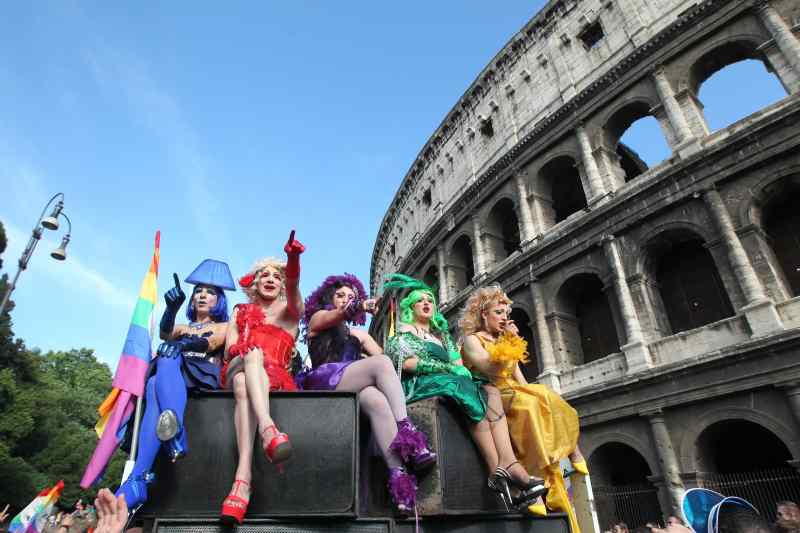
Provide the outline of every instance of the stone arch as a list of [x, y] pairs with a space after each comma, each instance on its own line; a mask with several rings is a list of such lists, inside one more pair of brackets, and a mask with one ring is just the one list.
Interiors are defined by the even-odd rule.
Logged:
[[546, 229], [564, 220], [573, 214], [579, 212], [588, 206], [586, 194], [578, 167], [578, 159], [565, 155], [560, 155], [550, 159], [540, 167], [536, 175], [537, 185], [536, 189], [539, 193], [534, 200], [539, 203]]
[[748, 188], [749, 194], [743, 196], [742, 200], [735, 209], [736, 221], [740, 227], [746, 227], [752, 225], [763, 227], [763, 208], [776, 196], [781, 192], [780, 182], [787, 179], [800, 180], [800, 164], [796, 163], [774, 168], [765, 169], [767, 176], [760, 180], [754, 185]]
[[610, 443], [620, 443], [628, 446], [643, 457], [651, 471], [654, 475], [661, 474], [658, 457], [656, 456], [652, 445], [630, 434], [617, 431], [610, 431], [596, 435], [592, 434], [590, 439], [581, 442], [580, 446], [584, 455], [588, 460], [600, 446]]
[[517, 210], [517, 205], [509, 195], [503, 195], [492, 204], [485, 214], [483, 225], [484, 240], [486, 248], [493, 263], [499, 263], [521, 248], [521, 235], [519, 218]]
[[[599, 522], [606, 527], [619, 521], [625, 522], [631, 529], [644, 525], [646, 522], [659, 519], [661, 515], [657, 489], [650, 480], [654, 474], [658, 473], [642, 451], [620, 439], [607, 441], [594, 447], [591, 453], [587, 455], [592, 476], [592, 482]], [[631, 493], [636, 494], [635, 499], [631, 500]]]
[[514, 303], [511, 308], [510, 317], [513, 319], [519, 330], [520, 336], [526, 340], [528, 344], [528, 356], [529, 362], [520, 366], [523, 373], [528, 382], [535, 382], [541, 372], [542, 366], [540, 356], [537, 352], [533, 328], [533, 316], [524, 305], [518, 303]]
[[766, 265], [754, 262], [761, 277], [766, 279], [767, 287], [777, 285], [777, 291], [773, 288], [772, 293], [778, 292], [779, 296], [776, 300], [781, 300], [786, 296], [791, 297], [800, 296], [800, 230], [800, 216], [796, 208], [800, 193], [800, 173], [779, 176], [763, 185], [749, 202], [749, 218], [762, 231], [755, 236], [760, 250], [766, 258]]
[[703, 235], [693, 230], [690, 225], [678, 223], [660, 227], [661, 231], [651, 234], [643, 244], [639, 268], [645, 282], [643, 286], [655, 320], [655, 334], [665, 336], [699, 327], [734, 315], [733, 307], [714, 259], [706, 245], [708, 241]]
[[687, 71], [678, 84], [683, 88], [687, 88], [693, 95], [698, 95], [700, 86], [718, 71], [736, 62], [747, 59], [757, 59], [767, 64], [766, 59], [759, 50], [760, 44], [772, 37], [761, 35], [741, 33], [734, 35], [728, 35], [707, 41], [695, 51], [694, 56]]
[[609, 299], [605, 290], [606, 285], [598, 274], [590, 273], [587, 269], [565, 279], [555, 294], [554, 304], [555, 310], [550, 315], [556, 335], [558, 347], [570, 364], [581, 365], [620, 351], [620, 339]]
[[633, 254], [635, 259], [630, 266], [635, 274], [641, 275], [645, 273], [645, 265], [648, 259], [644, 253], [648, 243], [652, 242], [658, 235], [668, 231], [680, 231], [684, 230], [696, 234], [706, 242], [710, 242], [718, 238], [710, 225], [705, 226], [686, 220], [674, 220], [660, 223], [653, 227], [638, 239], [637, 248], [639, 253]]
[[669, 132], [663, 124], [663, 118], [659, 119], [653, 110], [660, 104], [655, 99], [640, 95], [633, 95], [619, 101], [607, 112], [603, 121], [603, 125], [598, 132], [598, 145], [601, 149], [601, 166], [605, 167], [607, 174], [611, 176], [617, 187], [632, 180], [647, 171], [649, 167], [635, 149], [621, 141], [628, 130], [640, 121], [650, 117], [658, 122], [665, 145], [669, 140]]
[[466, 234], [462, 233], [454, 238], [449, 248], [448, 258], [449, 288], [448, 294], [455, 295], [470, 285], [475, 274], [473, 242]]
[[800, 443], [794, 431], [781, 420], [766, 412], [751, 408], [737, 407], [727, 407], [712, 410], [702, 414], [698, 417], [693, 417], [693, 423], [688, 425], [680, 444], [680, 450], [681, 466], [683, 471], [697, 471], [698, 466], [695, 446], [701, 434], [712, 425], [729, 420], [744, 420], [761, 426], [775, 435], [788, 449], [794, 459], [800, 458]]
[[[765, 39], [760, 36], [740, 34], [716, 40], [712, 43], [707, 43], [702, 52], [696, 55], [688, 70], [685, 80], [687, 93], [691, 98], [689, 102], [689, 114], [698, 117], [696, 121], [704, 133], [723, 128], [784, 97], [788, 92], [785, 85], [781, 85], [781, 81], [775, 73], [769, 60], [760, 45]], [[715, 106], [717, 100], [712, 96], [721, 90], [719, 85], [715, 91], [714, 84], [705, 84], [722, 71], [730, 68], [748, 72], [749, 83], [762, 84], [755, 89], [755, 93], [764, 96], [761, 100], [755, 100], [751, 106], [743, 105], [738, 114], [725, 113], [725, 117], [718, 117], [715, 121], [715, 115], [720, 111]], [[759, 62], [765, 69], [756, 71], [748, 68], [747, 61]], [[704, 94], [704, 86], [708, 88]]]
[[422, 273], [420, 277], [428, 286], [433, 287], [438, 287], [440, 283], [438, 269], [438, 265], [432, 263], [428, 263], [426, 267], [421, 270]]

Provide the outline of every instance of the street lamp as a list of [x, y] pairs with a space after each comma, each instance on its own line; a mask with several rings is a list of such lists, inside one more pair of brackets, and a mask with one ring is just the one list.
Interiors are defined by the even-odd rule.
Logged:
[[[12, 281], [7, 288], [0, 305], [0, 316], [5, 311], [7, 304], [21, 274], [27, 267], [30, 259], [43, 233], [42, 228], [53, 230], [58, 229], [59, 225], [58, 217], [62, 217], [68, 222], [68, 231], [62, 239], [61, 245], [51, 253], [51, 257], [62, 261], [66, 259], [66, 247], [70, 240], [72, 228], [70, 219], [63, 213], [64, 201], [64, 193], [57, 193], [48, 202], [45, 206], [32, 232], [31, 237], [18, 262], [18, 269]], [[49, 216], [45, 217], [45, 214], [50, 206], [58, 197], [58, 200]]]

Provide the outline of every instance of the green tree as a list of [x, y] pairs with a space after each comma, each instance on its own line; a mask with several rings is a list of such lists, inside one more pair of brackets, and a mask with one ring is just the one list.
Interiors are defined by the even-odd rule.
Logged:
[[[84, 349], [43, 353], [27, 349], [23, 341], [14, 337], [10, 312], [14, 309], [11, 301], [7, 310], [0, 315], [0, 481], [0, 503], [10, 503], [13, 509], [18, 510], [30, 502], [41, 489], [63, 478], [65, 485], [61, 503], [70, 507], [79, 497], [92, 501], [96, 490], [82, 491], [79, 486], [80, 478], [97, 443], [94, 427], [98, 417], [97, 408], [111, 388], [111, 372], [108, 366], [98, 361], [91, 349]], [[104, 479], [109, 486], [118, 483], [126, 457], [118, 451], [107, 469]], [[0, 222], [0, 254], [6, 249], [5, 233]], [[4, 294], [9, 282], [5, 273], [0, 279], [0, 295]]]

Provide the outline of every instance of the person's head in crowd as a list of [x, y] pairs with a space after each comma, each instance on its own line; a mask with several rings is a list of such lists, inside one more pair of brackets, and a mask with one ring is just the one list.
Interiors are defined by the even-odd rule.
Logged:
[[739, 506], [724, 506], [720, 508], [718, 516], [718, 533], [772, 533], [771, 527], [763, 517], [751, 509]]
[[612, 533], [630, 533], [628, 525], [624, 522], [621, 521], [613, 525], [612, 529]]
[[800, 506], [793, 502], [789, 501], [779, 501], [776, 505], [776, 520], [775, 524], [778, 529], [782, 531], [800, 531]]

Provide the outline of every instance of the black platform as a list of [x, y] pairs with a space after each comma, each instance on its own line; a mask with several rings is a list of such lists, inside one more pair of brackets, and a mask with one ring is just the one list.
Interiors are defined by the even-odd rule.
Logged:
[[[278, 427], [290, 435], [294, 452], [291, 460], [283, 464], [283, 473], [264, 459], [259, 436], [255, 438], [252, 489], [253, 494], [248, 510], [248, 518], [312, 515], [355, 517], [357, 512], [358, 446], [358, 407], [355, 393], [338, 392], [304, 392], [300, 393], [274, 393], [270, 395], [270, 412]], [[186, 410], [185, 421], [189, 444], [189, 454], [174, 465], [160, 454], [155, 466], [156, 482], [149, 486], [148, 504], [139, 511], [141, 517], [218, 517], [222, 501], [231, 489], [238, 457], [233, 418], [235, 402], [231, 392], [213, 392], [190, 398]]]
[[[371, 452], [369, 427], [364, 417], [362, 433], [356, 395], [352, 393], [327, 392], [271, 393], [270, 406], [272, 415], [279, 427], [290, 435], [294, 450], [291, 460], [285, 463], [283, 473], [264, 459], [259, 438], [255, 438], [253, 476], [253, 493], [245, 524], [236, 528], [241, 533], [307, 533], [314, 532], [375, 533], [412, 532], [415, 528], [414, 518], [397, 520], [390, 506], [385, 484], [387, 471], [382, 459]], [[439, 455], [439, 463], [419, 481], [418, 504], [421, 532], [482, 533], [487, 532], [529, 533], [569, 533], [568, 522], [563, 515], [555, 514], [545, 519], [535, 519], [502, 512], [498, 499], [486, 486], [486, 473], [477, 449], [470, 439], [464, 417], [446, 401], [430, 399], [409, 406], [409, 414], [418, 426], [429, 435], [432, 446]], [[155, 465], [156, 480], [149, 488], [149, 502], [137, 515], [145, 521], [145, 529], [160, 533], [231, 533], [218, 520], [221, 503], [231, 487], [237, 461], [236, 441], [233, 422], [234, 400], [230, 392], [216, 392], [190, 397], [185, 417], [189, 443], [189, 455], [174, 465], [161, 455]]]

